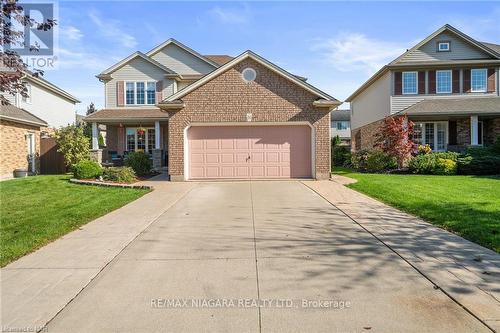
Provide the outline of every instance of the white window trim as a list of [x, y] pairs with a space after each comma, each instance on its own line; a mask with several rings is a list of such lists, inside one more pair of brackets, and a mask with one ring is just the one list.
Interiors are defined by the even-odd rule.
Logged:
[[[402, 94], [405, 95], [417, 95], [418, 93], [418, 71], [405, 71], [407, 72], [402, 72], [402, 78], [401, 76], [402, 84]], [[410, 74], [410, 73], [414, 73], [416, 78], [415, 91], [416, 92], [405, 92], [405, 86], [404, 81], [405, 83], [404, 77], [405, 73]]]
[[[440, 41], [442, 42], [438, 42], [438, 44], [437, 51], [440, 52], [447, 52], [451, 51], [451, 43], [448, 41]], [[440, 46], [441, 45], [443, 44], [448, 45], [447, 49], [441, 49]]]
[[[436, 87], [435, 86], [436, 91], [436, 94], [448, 94], [452, 93], [453, 89], [453, 71], [451, 70], [437, 70], [436, 73], [436, 83], [435, 81]], [[450, 74], [450, 90], [448, 91], [439, 91], [438, 88], [439, 87], [438, 82], [438, 73], [440, 72], [449, 72]]]
[[[429, 123], [433, 123], [434, 125], [434, 147], [433, 151], [438, 152], [442, 152], [447, 150], [449, 135], [449, 126], [448, 121], [422, 121], [417, 123], [423, 124], [422, 129], [422, 133], [421, 144], [424, 145], [428, 144], [425, 139], [426, 124]], [[444, 124], [445, 126], [445, 140], [444, 144], [445, 148], [443, 149], [437, 149], [438, 144], [437, 125], [438, 124]]]
[[[156, 81], [152, 81], [150, 80], [148, 81], [125, 81], [124, 85], [124, 98], [125, 106], [136, 105], [142, 106], [146, 106], [155, 105], [157, 101], [156, 100]], [[155, 87], [154, 93], [155, 95], [155, 102], [151, 104], [147, 103], [147, 87], [148, 83], [154, 83]], [[144, 99], [145, 103], [141, 104], [137, 104], [137, 83], [144, 83], [144, 94], [145, 92]], [[129, 83], [133, 83], [134, 85], [134, 93], [133, 95], [134, 99], [134, 103], [132, 104], [128, 104], [127, 101], [127, 84]]]
[[[471, 92], [487, 92], [488, 79], [488, 75], [487, 68], [472, 68], [470, 72], [470, 86]], [[473, 90], [472, 79], [473, 70], [474, 71], [481, 71], [485, 72], [485, 89], [477, 90]]]
[[[138, 149], [137, 129], [141, 128], [139, 127], [126, 127], [125, 130], [125, 145], [124, 150], [129, 152], [128, 148], [127, 135], [127, 130], [129, 129], [133, 129], [134, 131], [134, 151], [137, 151]], [[155, 127], [142, 127], [145, 131], [145, 147], [144, 152], [148, 154], [148, 146], [149, 148], [148, 139], [148, 130], [152, 130], [155, 131]], [[155, 143], [153, 143], [153, 147], [152, 150], [156, 149], [155, 148]]]
[[26, 97], [26, 98], [21, 95], [21, 99], [23, 103], [28, 104], [32, 104], [32, 85], [30, 83], [26, 83], [26, 85], [28, 97]]

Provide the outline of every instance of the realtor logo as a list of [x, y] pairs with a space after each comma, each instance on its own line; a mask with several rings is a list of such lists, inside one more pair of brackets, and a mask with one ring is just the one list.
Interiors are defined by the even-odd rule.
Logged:
[[12, 25], [12, 30], [22, 32], [23, 34], [22, 38], [14, 43], [4, 45], [4, 49], [16, 52], [30, 68], [39, 68], [44, 70], [53, 69], [57, 58], [55, 55], [56, 45], [56, 39], [57, 25], [49, 29], [38, 29], [39, 24], [52, 20], [56, 21], [55, 12], [56, 8], [54, 3], [38, 3], [31, 2], [27, 3], [17, 3], [22, 9], [21, 16], [27, 16], [34, 23], [23, 26], [13, 17], [9, 18], [9, 21]]

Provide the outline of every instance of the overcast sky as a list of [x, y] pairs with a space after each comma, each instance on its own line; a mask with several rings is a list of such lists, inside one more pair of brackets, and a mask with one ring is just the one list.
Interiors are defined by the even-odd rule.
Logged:
[[44, 77], [82, 100], [77, 109], [82, 114], [92, 100], [99, 109], [103, 106], [103, 85], [94, 76], [101, 71], [137, 50], [145, 52], [167, 39], [172, 37], [203, 54], [227, 54], [235, 56], [248, 49], [253, 51], [291, 72], [308, 78], [309, 82], [337, 98], [343, 100], [366, 80], [374, 72], [444, 24], [449, 23], [479, 41], [487, 41], [500, 44], [500, 4], [496, 2], [252, 2], [232, 2], [102, 1], [96, 2], [60, 1], [59, 6], [59, 65], [57, 70], [47, 71]]

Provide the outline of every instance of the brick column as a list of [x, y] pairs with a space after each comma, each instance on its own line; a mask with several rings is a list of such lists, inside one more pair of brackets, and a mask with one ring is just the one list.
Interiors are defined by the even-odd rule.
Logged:
[[161, 167], [162, 154], [162, 150], [160, 149], [153, 149], [152, 153], [153, 161], [153, 169], [155, 170], [159, 170]]
[[102, 156], [103, 154], [102, 149], [92, 149], [90, 152], [90, 159], [97, 162], [97, 163], [102, 164]]

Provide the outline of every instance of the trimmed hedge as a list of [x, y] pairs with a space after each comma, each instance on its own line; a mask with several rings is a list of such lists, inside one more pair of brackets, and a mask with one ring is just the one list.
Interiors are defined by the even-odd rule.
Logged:
[[125, 166], [131, 167], [134, 171], [136, 175], [141, 176], [145, 176], [150, 174], [152, 169], [152, 162], [149, 157], [149, 155], [143, 152], [130, 152], [126, 157], [124, 161]]
[[91, 160], [84, 160], [79, 162], [73, 166], [73, 173], [75, 178], [80, 179], [93, 179], [97, 178], [102, 175], [103, 170], [99, 163], [96, 162]]
[[351, 161], [352, 167], [357, 170], [363, 172], [370, 172], [372, 173], [383, 172], [398, 168], [397, 167], [397, 162], [396, 158], [385, 153], [379, 150], [361, 150], [352, 154]]
[[106, 180], [113, 181], [121, 183], [125, 183], [129, 184], [135, 182], [136, 180], [136, 175], [133, 169], [129, 167], [108, 167], [110, 168], [105, 168], [103, 171], [103, 178]]
[[461, 156], [458, 160], [458, 174], [484, 175], [491, 175], [500, 174], [500, 153], [495, 150], [498, 149], [494, 146], [489, 148], [469, 148], [464, 156]]

